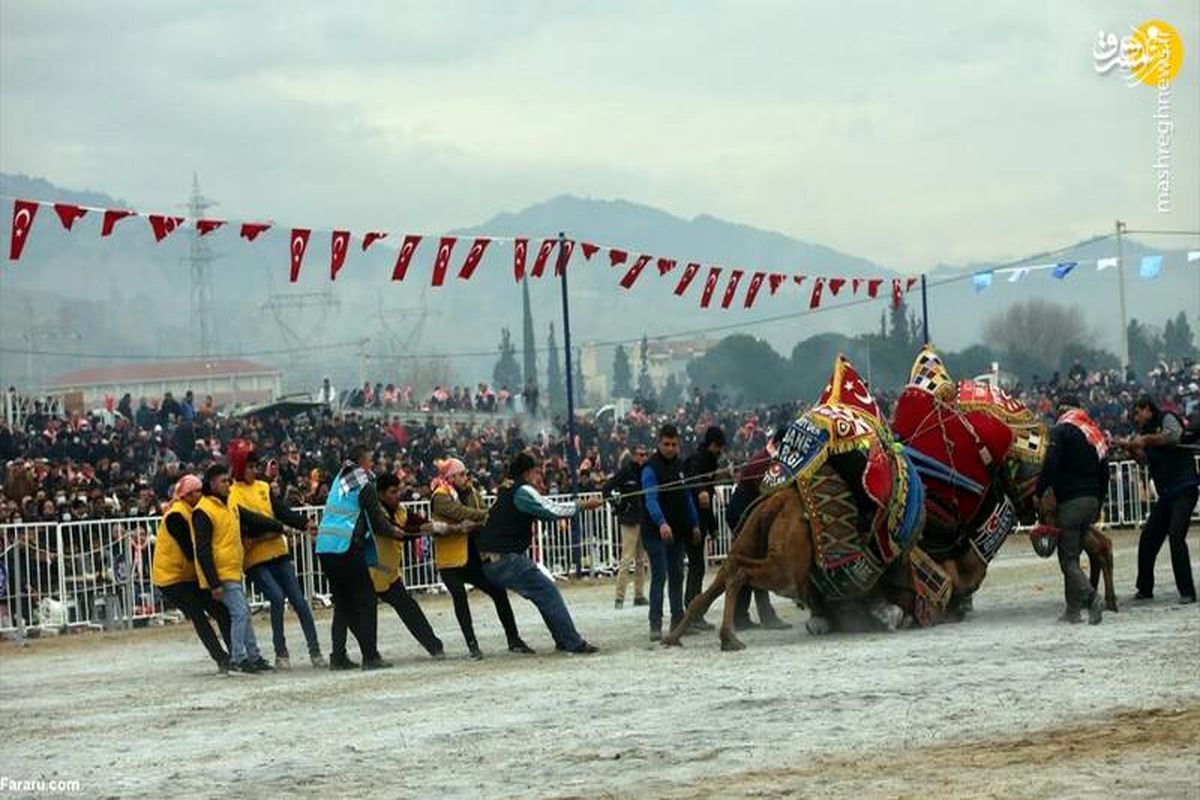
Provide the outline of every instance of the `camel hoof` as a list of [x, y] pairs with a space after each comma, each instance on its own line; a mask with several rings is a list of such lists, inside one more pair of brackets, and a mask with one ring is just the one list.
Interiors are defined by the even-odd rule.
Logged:
[[667, 635], [663, 637], [660, 642], [662, 647], [682, 647], [682, 643], [679, 638]]
[[895, 632], [899, 627], [903, 620], [904, 615], [902, 609], [895, 605], [881, 603], [870, 610], [872, 615], [877, 620], [890, 632]]
[[727, 652], [732, 652], [744, 650], [746, 646], [738, 639], [734, 636], [730, 636], [721, 638], [721, 650]]
[[1115, 597], [1106, 599], [1105, 604], [1107, 610], [1115, 613], [1119, 611], [1116, 598]]
[[806, 623], [806, 629], [810, 635], [819, 636], [826, 635], [832, 631], [832, 623], [827, 618], [813, 616]]
[[957, 605], [959, 610], [964, 616], [968, 613], [973, 612], [973, 596], [967, 596], [958, 600]]

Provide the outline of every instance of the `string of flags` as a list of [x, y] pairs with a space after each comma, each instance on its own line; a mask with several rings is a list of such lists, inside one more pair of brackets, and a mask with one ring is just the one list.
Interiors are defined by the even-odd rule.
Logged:
[[[498, 236], [430, 236], [410, 233], [402, 235], [391, 274], [391, 281], [405, 281], [419, 246], [436, 243], [430, 278], [432, 287], [443, 287], [451, 274], [463, 282], [473, 278], [491, 244], [511, 244], [513, 277], [517, 281], [543, 277], [552, 263], [556, 278], [566, 270], [577, 246], [585, 262], [591, 262], [601, 249], [606, 251], [610, 269], [620, 272], [619, 286], [631, 291], [645, 272], [657, 273], [660, 280], [674, 280], [673, 295], [684, 298], [706, 265], [698, 261], [687, 262], [680, 270], [678, 260], [642, 252], [632, 259], [630, 249], [570, 239]], [[808, 297], [808, 308], [817, 310], [826, 299], [839, 297], [848, 286], [850, 295], [878, 299], [885, 286], [890, 286], [889, 300], [897, 307], [920, 279], [915, 277], [902, 278], [821, 276], [773, 270], [752, 270], [708, 264], [699, 297], [700, 308], [733, 308], [742, 287], [741, 307], [749, 309], [763, 296], [776, 297], [786, 286]], [[110, 237], [117, 224], [130, 217], [145, 217], [155, 241], [161, 242], [181, 229], [192, 229], [196, 237], [207, 237], [220, 230], [237, 230], [237, 236], [251, 244], [277, 224], [270, 221], [235, 221], [207, 217], [192, 219], [176, 215], [136, 212], [129, 209], [98, 208], [68, 203], [11, 198], [14, 204], [9, 259], [19, 261], [40, 208], [51, 207], [65, 231], [71, 232], [77, 222], [90, 214], [101, 216], [100, 237]], [[995, 274], [1007, 274], [1013, 283], [1030, 272], [1053, 269], [1054, 278], [1063, 279], [1080, 265], [1079, 261], [1018, 267], [976, 273], [972, 278], [977, 293], [991, 286]], [[329, 277], [334, 282], [345, 266], [355, 236], [348, 229], [329, 230]], [[289, 281], [298, 282], [314, 229], [293, 227], [289, 229]], [[374, 244], [392, 235], [387, 231], [366, 231], [360, 236], [359, 249], [365, 254]], [[1145, 256], [1140, 272], [1145, 279], [1157, 277], [1162, 267], [1162, 256]], [[455, 272], [451, 261], [460, 238], [470, 238], [471, 244]], [[1100, 270], [1116, 265], [1116, 258], [1101, 258], [1096, 263]], [[1200, 260], [1200, 250], [1188, 253], [1188, 261]], [[530, 264], [530, 244], [537, 248]]]
[[[1003, 268], [977, 272], [971, 277], [975, 293], [981, 293], [993, 286], [996, 276], [1006, 276], [1009, 283], [1016, 283], [1032, 272], [1050, 271], [1054, 279], [1064, 280], [1079, 267], [1094, 263], [1097, 271], [1103, 271], [1118, 266], [1117, 257], [1106, 257], [1088, 261], [1069, 261]], [[1155, 280], [1161, 275], [1163, 266], [1163, 254], [1150, 254], [1140, 257], [1138, 273], [1143, 280]], [[1200, 250], [1188, 250], [1185, 260], [1189, 263], [1200, 261]]]

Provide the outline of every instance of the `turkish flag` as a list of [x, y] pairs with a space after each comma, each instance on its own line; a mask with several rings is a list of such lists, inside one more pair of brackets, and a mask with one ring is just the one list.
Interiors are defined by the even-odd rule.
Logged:
[[825, 279], [822, 277], [815, 277], [812, 290], [809, 309], [815, 309], [819, 307], [822, 297], [823, 284]]
[[756, 300], [756, 297], [766, 277], [766, 273], [762, 272], [755, 272], [750, 281], [744, 303], [744, 308], [751, 308]]
[[331, 281], [335, 280], [344, 263], [346, 257], [350, 239], [350, 232], [347, 230], [334, 230], [331, 234], [331, 251], [330, 274]]
[[626, 289], [630, 289], [653, 257], [649, 255], [640, 255], [636, 261], [629, 269], [621, 280], [620, 285]]
[[33, 222], [39, 207], [39, 202], [18, 199], [14, 201], [11, 239], [10, 243], [10, 260], [19, 260]]
[[420, 235], [406, 235], [399, 251], [397, 259], [394, 266], [391, 281], [403, 281], [405, 277], [413, 255], [422, 238]]
[[538, 278], [542, 277], [550, 254], [554, 247], [557, 241], [556, 239], [545, 239], [540, 246], [539, 251], [535, 259], [531, 272], [532, 276]]
[[906, 293], [910, 291], [919, 280], [919, 278], [915, 277], [909, 277], [907, 281], [905, 288]]
[[856, 295], [863, 281], [859, 278], [853, 278], [852, 281], [852, 294]]
[[290, 249], [290, 282], [294, 284], [298, 281], [301, 265], [307, 246], [311, 229], [293, 228], [291, 232]]
[[675, 259], [658, 258], [657, 265], [660, 276], [664, 276], [670, 272], [675, 268], [677, 263]]
[[893, 306], [898, 308], [901, 304], [902, 300], [902, 294], [901, 283], [899, 279], [892, 279], [892, 298]]
[[817, 405], [850, 406], [868, 414], [881, 421], [883, 415], [878, 405], [850, 361], [840, 354], [835, 363], [834, 372], [829, 383], [820, 397]]
[[439, 287], [443, 285], [445, 276], [453, 248], [457, 240], [457, 237], [442, 237], [440, 240], [433, 268], [432, 281], [431, 285], [434, 287]]
[[240, 228], [239, 235], [249, 241], [253, 242], [259, 235], [272, 227], [271, 223], [243, 223]]
[[478, 266], [487, 248], [492, 240], [489, 238], [476, 238], [459, 272], [458, 277], [461, 280], [469, 280]]
[[806, 276], [801, 274], [802, 275], [793, 275], [793, 281], [797, 284], [798, 288], [802, 286], [805, 280]]
[[867, 286], [868, 295], [871, 299], [877, 297], [878, 291], [883, 282], [883, 279], [868, 279]]
[[743, 270], [733, 269], [730, 274], [730, 278], [728, 283], [720, 306], [724, 309], [729, 308], [736, 293], [741, 278], [744, 273]]
[[55, 203], [54, 208], [63, 226], [66, 230], [70, 231], [76, 221], [86, 215], [87, 210], [77, 205], [61, 203]]
[[525, 267], [528, 242], [528, 238], [518, 238], [514, 240], [514, 260], [513, 264], [515, 281], [519, 282], [523, 280], [525, 276]]
[[609, 252], [610, 266], [615, 267], [626, 262], [628, 255], [626, 251], [614, 248], [611, 248]]
[[717, 284], [722, 268], [717, 266], [712, 266], [709, 271], [701, 298], [700, 305], [701, 308], [708, 308]]
[[600, 249], [599, 246], [588, 242], [582, 242], [580, 244], [585, 260], [588, 260]]
[[675, 288], [674, 293], [677, 296], [682, 296], [690, 286], [701, 266], [699, 262], [688, 263]]
[[831, 294], [836, 297], [846, 282], [845, 278], [829, 278], [828, 283], [829, 289]]
[[781, 273], [773, 273], [768, 276], [769, 290], [771, 295], [774, 296], [778, 291], [787, 276]]
[[159, 214], [150, 214], [148, 217], [156, 242], [160, 242], [176, 230], [177, 227], [182, 224], [184, 217], [172, 217]]
[[101, 236], [106, 237], [111, 234], [116, 223], [120, 220], [132, 215], [134, 212], [128, 210], [110, 209], [105, 211], [102, 221]]
[[205, 236], [225, 224], [225, 220], [207, 219], [198, 219], [195, 224], [199, 236]]
[[386, 232], [372, 231], [365, 234], [362, 243], [361, 248], [364, 253], [373, 243], [384, 238], [388, 235]]
[[568, 239], [564, 239], [562, 248], [561, 248], [559, 257], [556, 261], [555, 272], [555, 276], [560, 276], [564, 273], [566, 269], [574, 249], [575, 241]]

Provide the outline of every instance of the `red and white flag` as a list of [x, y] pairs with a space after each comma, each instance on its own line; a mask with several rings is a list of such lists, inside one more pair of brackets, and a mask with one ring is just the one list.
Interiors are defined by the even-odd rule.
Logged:
[[787, 277], [785, 274], [779, 273], [773, 273], [768, 276], [769, 290], [771, 295], [774, 296], [778, 291]]
[[836, 296], [847, 281], [843, 278], [828, 278], [828, 285], [831, 295]]
[[441, 237], [434, 263], [432, 277], [432, 287], [439, 287], [443, 285], [446, 273], [453, 248], [457, 240], [457, 237]]
[[863, 281], [859, 278], [852, 278], [852, 294], [856, 295]]
[[793, 280], [798, 288], [802, 287], [805, 280], [806, 276], [802, 274], [792, 276]]
[[766, 277], [766, 273], [762, 272], [755, 272], [750, 281], [744, 303], [744, 308], [751, 308], [755, 301], [758, 293]]
[[475, 239], [469, 252], [459, 272], [458, 277], [461, 280], [469, 280], [478, 266], [487, 248], [492, 240], [489, 238], [480, 237]]
[[729, 308], [734, 298], [742, 276], [745, 271], [738, 269], [733, 269], [730, 274], [730, 278], [728, 283], [720, 306], [724, 309]]
[[675, 268], [677, 263], [675, 259], [659, 258], [657, 260], [657, 265], [660, 276], [664, 276], [670, 272]]
[[562, 248], [560, 249], [560, 253], [555, 265], [555, 276], [560, 278], [568, 266], [575, 244], [574, 240], [564, 239]]
[[388, 233], [379, 231], [372, 231], [365, 234], [361, 246], [361, 250], [364, 252], [375, 242], [387, 237]]
[[871, 298], [876, 298], [878, 294], [879, 289], [883, 282], [883, 279], [867, 279], [867, 286], [868, 296]]
[[687, 265], [674, 290], [675, 296], [681, 296], [687, 291], [702, 265], [698, 262], [690, 262]]
[[252, 243], [259, 235], [272, 227], [272, 223], [250, 223], [249, 222], [241, 224], [239, 235]]
[[590, 260], [593, 255], [600, 249], [599, 246], [588, 242], [581, 242], [580, 245], [585, 260]]
[[118, 221], [134, 214], [131, 210], [109, 209], [104, 212], [101, 229], [101, 236], [104, 237], [110, 236], [115, 225]]
[[515, 279], [518, 283], [523, 280], [525, 276], [525, 268], [528, 243], [528, 238], [518, 238], [514, 240], [514, 259], [513, 266]]
[[14, 201], [12, 227], [10, 245], [10, 260], [19, 260], [30, 230], [39, 207], [39, 202], [18, 199]]
[[176, 230], [184, 221], [184, 217], [171, 216], [167, 216], [159, 214], [149, 214], [148, 219], [151, 226], [156, 242], [160, 242]]
[[902, 294], [901, 283], [899, 279], [892, 279], [892, 298], [893, 306], [898, 308], [901, 304], [902, 300]]
[[420, 235], [406, 235], [399, 250], [396, 262], [394, 266], [391, 281], [403, 281], [407, 272], [414, 253], [422, 238]]
[[56, 203], [54, 208], [64, 228], [69, 232], [72, 228], [74, 223], [79, 219], [86, 215], [87, 209], [74, 204]]
[[910, 291], [919, 281], [919, 277], [909, 277], [906, 284], [905, 289], [906, 293]]
[[347, 230], [334, 230], [331, 234], [331, 251], [330, 274], [331, 281], [335, 280], [344, 263], [347, 253], [351, 233]]
[[227, 223], [223, 220], [211, 219], [199, 219], [194, 223], [199, 236], [202, 237], [221, 227]]
[[824, 277], [815, 277], [813, 285], [812, 292], [810, 296], [810, 309], [815, 309], [819, 307], [821, 301], [824, 281]]
[[293, 228], [291, 232], [290, 247], [290, 282], [295, 284], [298, 280], [303, 259], [306, 251], [311, 229]]
[[613, 248], [609, 249], [610, 266], [615, 267], [626, 262], [628, 258], [628, 253], [624, 250]]
[[620, 286], [625, 289], [630, 289], [639, 277], [643, 270], [649, 263], [652, 257], [649, 255], [640, 255], [633, 265], [629, 269], [620, 281]]
[[717, 266], [712, 266], [706, 279], [705, 286], [701, 297], [700, 304], [700, 308], [708, 308], [715, 290], [722, 268]]
[[557, 241], [556, 239], [544, 239], [540, 246], [531, 271], [532, 277], [538, 278], [542, 277], [550, 255]]

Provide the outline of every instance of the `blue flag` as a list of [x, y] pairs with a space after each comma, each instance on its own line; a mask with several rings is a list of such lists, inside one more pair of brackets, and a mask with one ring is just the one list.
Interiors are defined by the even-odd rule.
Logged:
[[1140, 271], [1140, 276], [1144, 279], [1156, 279], [1161, 273], [1162, 255], [1148, 255], [1141, 258]]
[[973, 277], [973, 285], [976, 293], [981, 293], [992, 285], [993, 274], [990, 270], [986, 272], [976, 273]]
[[1061, 262], [1056, 265], [1054, 269], [1054, 278], [1061, 280], [1065, 278], [1077, 265], [1078, 262], [1071, 261], [1069, 262]]

